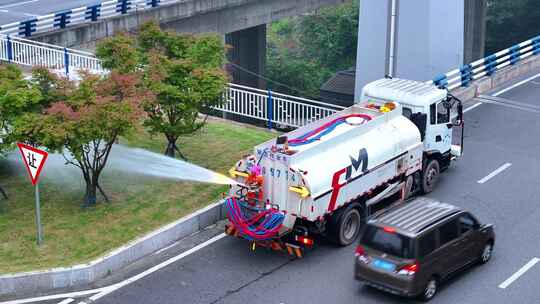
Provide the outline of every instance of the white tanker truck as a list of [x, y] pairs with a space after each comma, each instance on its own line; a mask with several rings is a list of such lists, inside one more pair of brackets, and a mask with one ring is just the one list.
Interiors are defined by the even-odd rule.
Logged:
[[304, 248], [313, 246], [314, 234], [323, 234], [341, 246], [349, 245], [357, 238], [362, 224], [372, 213], [378, 203], [393, 196], [400, 196], [400, 201], [414, 194], [432, 192], [440, 172], [446, 169], [454, 158], [461, 156], [463, 143], [462, 103], [447, 92], [432, 85], [403, 79], [381, 79], [365, 86], [359, 103], [323, 119], [304, 126], [255, 147], [253, 155], [244, 156], [228, 173], [240, 183], [231, 187], [230, 195], [225, 202], [229, 218], [225, 233], [251, 240], [253, 248], [258, 245], [278, 250], [287, 250], [289, 254], [302, 257]]

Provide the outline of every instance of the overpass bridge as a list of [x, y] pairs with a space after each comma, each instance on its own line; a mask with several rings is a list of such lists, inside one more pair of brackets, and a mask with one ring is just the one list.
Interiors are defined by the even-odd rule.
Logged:
[[[539, 213], [535, 199], [538, 195], [536, 182], [540, 177], [534, 164], [540, 151], [536, 142], [539, 107], [537, 103], [538, 82], [533, 81], [540, 77], [540, 37], [536, 37], [438, 76], [428, 82], [451, 91], [454, 95], [470, 101], [465, 111], [472, 127], [467, 130], [467, 156], [458, 170], [452, 170], [434, 195], [473, 211], [482, 218], [495, 223], [500, 234], [492, 267], [479, 272], [473, 272], [451, 289], [440, 291], [441, 303], [478, 303], [488, 299], [490, 303], [533, 302], [539, 297], [535, 289], [516, 284], [510, 287], [517, 291], [504, 293], [508, 285], [500, 283], [536, 254]], [[350, 264], [342, 262], [352, 258], [352, 248], [337, 250], [324, 245], [310, 260], [282, 267], [292, 262], [279, 256], [270, 257], [265, 253], [249, 254], [233, 240], [220, 238], [202, 247], [187, 260], [176, 260], [175, 265], [192, 265], [194, 271], [158, 270], [141, 280], [144, 288], [137, 284], [115, 288], [113, 296], [96, 291], [96, 303], [151, 303], [163, 301], [174, 303], [179, 298], [206, 303], [235, 303], [253, 300], [253, 293], [232, 284], [237, 279], [240, 286], [263, 284], [257, 291], [273, 303], [280, 301], [295, 302], [299, 297], [304, 300], [317, 293], [317, 299], [309, 301], [315, 303], [343, 303], [354, 302], [360, 297], [367, 303], [387, 302], [393, 300], [385, 295], [362, 291], [360, 296], [352, 280], [341, 275], [350, 271]], [[293, 128], [335, 113], [339, 108], [313, 100], [266, 91], [230, 83], [224, 95], [225, 103], [216, 110], [268, 122], [269, 128], [276, 124]], [[72, 77], [81, 69], [89, 69], [95, 72], [106, 73], [99, 60], [89, 53], [19, 38], [1, 35], [0, 40], [0, 60], [27, 66], [43, 65]], [[108, 274], [96, 272], [89, 265], [77, 268], [0, 278], [0, 293], [11, 294], [31, 293], [52, 288], [74, 288], [93, 283]], [[492, 178], [502, 163], [506, 171], [516, 169], [514, 177], [501, 175], [499, 180]], [[270, 269], [263, 276], [251, 276], [262, 262]], [[242, 258], [231, 260], [211, 250], [217, 250]], [[278, 298], [266, 286], [278, 286], [281, 291]], [[336, 284], [328, 284], [326, 278], [329, 274], [337, 278]], [[539, 279], [537, 271], [532, 278], [522, 280], [530, 284]], [[179, 281], [190, 283], [179, 289], [173, 283]], [[71, 280], [58, 280], [65, 276], [67, 271]], [[12, 303], [30, 303], [39, 301], [26, 300]], [[236, 269], [246, 270], [239, 278]], [[217, 276], [208, 276], [208, 271], [221, 274]], [[192, 298], [200, 293], [204, 295], [203, 299]], [[491, 106], [492, 103], [504, 104], [506, 107]], [[482, 280], [485, 284], [474, 284], [473, 280]], [[62, 299], [64, 295], [57, 295], [52, 299]], [[514, 248], [526, 249], [517, 253]], [[168, 293], [159, 293], [164, 287]], [[340, 275], [333, 275], [337, 269]]]
[[[346, 0], [170, 0], [111, 0], [99, 3], [95, 0], [25, 0], [18, 2], [11, 0], [0, 0], [0, 33], [71, 48], [92, 50], [98, 40], [111, 36], [120, 31], [134, 31], [144, 22], [150, 20], [158, 21], [163, 28], [180, 32], [202, 33], [207, 32], [221, 33], [227, 43], [233, 47], [228, 60], [256, 74], [264, 74], [266, 58], [266, 24], [279, 19], [303, 14], [328, 6], [342, 3]], [[232, 75], [235, 83], [261, 88], [266, 87], [263, 80], [244, 71], [234, 69]]]

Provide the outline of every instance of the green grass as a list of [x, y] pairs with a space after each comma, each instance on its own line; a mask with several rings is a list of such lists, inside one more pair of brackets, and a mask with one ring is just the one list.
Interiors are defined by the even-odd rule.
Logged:
[[[136, 175], [128, 175], [117, 171], [105, 172], [102, 178], [102, 184], [111, 199], [110, 203], [100, 202], [96, 207], [81, 209], [84, 186], [80, 178], [72, 178], [66, 183], [54, 182], [45, 177], [40, 184], [42, 220], [44, 230], [45, 242], [40, 248], [36, 244], [34, 206], [34, 191], [25, 174], [16, 168], [19, 164], [10, 163], [4, 160], [0, 164], [0, 183], [9, 194], [9, 200], [0, 199], [0, 273], [8, 273], [74, 265], [87, 262], [133, 239], [202, 207], [214, 202], [227, 190], [227, 186], [172, 181]], [[192, 136], [179, 139], [181, 149], [191, 162], [224, 174], [243, 154], [251, 152], [253, 146], [273, 137], [272, 133], [259, 129], [241, 126], [221, 121], [210, 121], [207, 126]], [[160, 136], [149, 137], [145, 132], [138, 132], [121, 141], [126, 145], [139, 147], [161, 153], [165, 147], [165, 140]]]

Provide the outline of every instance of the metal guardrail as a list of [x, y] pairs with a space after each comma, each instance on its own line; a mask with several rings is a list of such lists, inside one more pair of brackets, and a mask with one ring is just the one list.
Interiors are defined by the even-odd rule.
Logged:
[[71, 26], [85, 23], [94, 22], [107, 18], [123, 15], [135, 12], [154, 8], [165, 5], [187, 1], [185, 0], [113, 0], [91, 5], [73, 9], [60, 11], [30, 19], [11, 23], [0, 26], [0, 33], [13, 36], [29, 37], [36, 33], [66, 28]]
[[434, 84], [440, 88], [446, 88], [450, 90], [460, 87], [466, 87], [474, 80], [478, 79], [484, 76], [490, 76], [499, 70], [510, 65], [514, 65], [521, 60], [531, 56], [540, 54], [540, 36], [533, 38], [491, 55], [468, 64], [463, 65], [461, 68], [453, 70], [445, 74], [440, 75], [428, 82]]
[[[281, 127], [298, 127], [330, 115], [344, 108], [343, 107], [303, 98], [279, 93], [268, 90], [267, 91], [245, 86], [229, 83], [223, 97], [227, 102], [213, 109], [267, 122], [269, 128], [273, 128], [275, 124]], [[108, 73], [101, 65], [101, 60], [95, 57], [92, 53], [70, 49], [53, 45], [0, 34], [0, 60], [27, 66], [43, 66], [60, 72], [68, 76], [76, 75], [79, 70], [86, 70], [96, 73]]]
[[67, 75], [76, 70], [83, 69], [98, 73], [105, 72], [101, 65], [101, 61], [91, 53], [62, 47], [11, 36], [0, 34], [0, 60], [27, 66], [42, 66], [56, 70], [61, 70]]
[[267, 91], [241, 85], [229, 83], [227, 89], [224, 94], [225, 103], [214, 108], [223, 112], [235, 114], [264, 121], [266, 121], [269, 128], [272, 128], [276, 124], [281, 127], [299, 127], [309, 123], [331, 115], [345, 108], [344, 107], [303, 98], [279, 93], [268, 90]]

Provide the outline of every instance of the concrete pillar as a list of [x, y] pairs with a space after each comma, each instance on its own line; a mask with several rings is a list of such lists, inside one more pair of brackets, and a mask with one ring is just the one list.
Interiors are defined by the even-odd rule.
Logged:
[[486, 13], [487, 9], [486, 0], [465, 0], [465, 30], [464, 37], [465, 41], [464, 46], [465, 46], [464, 53], [464, 62], [469, 63], [485, 56], [486, 26]]
[[266, 89], [266, 81], [257, 75], [264, 75], [266, 62], [266, 25], [264, 24], [243, 30], [230, 33], [225, 35], [225, 41], [231, 48], [228, 53], [228, 60], [235, 65], [229, 68], [233, 78], [233, 83], [264, 89]]
[[397, 33], [396, 68], [396, 77], [422, 81], [430, 80], [436, 76], [459, 67], [463, 64], [464, 56], [464, 0], [441, 1], [437, 0], [417, 0], [413, 1], [399, 0], [399, 13]]
[[362, 0], [360, 4], [355, 93], [355, 101], [358, 102], [362, 87], [366, 84], [390, 74], [395, 77], [421, 81], [431, 80], [436, 76], [459, 67], [483, 56], [485, 33], [485, 20], [486, 0], [452, 0], [448, 1], [432, 0], [396, 0], [396, 7], [393, 70], [389, 71], [391, 28], [391, 10], [392, 0]]
[[366, 84], [374, 80], [382, 78], [388, 73], [389, 41], [390, 0], [360, 0], [359, 23], [359, 27], [356, 64], [355, 81], [355, 103], [360, 96], [362, 87]]

